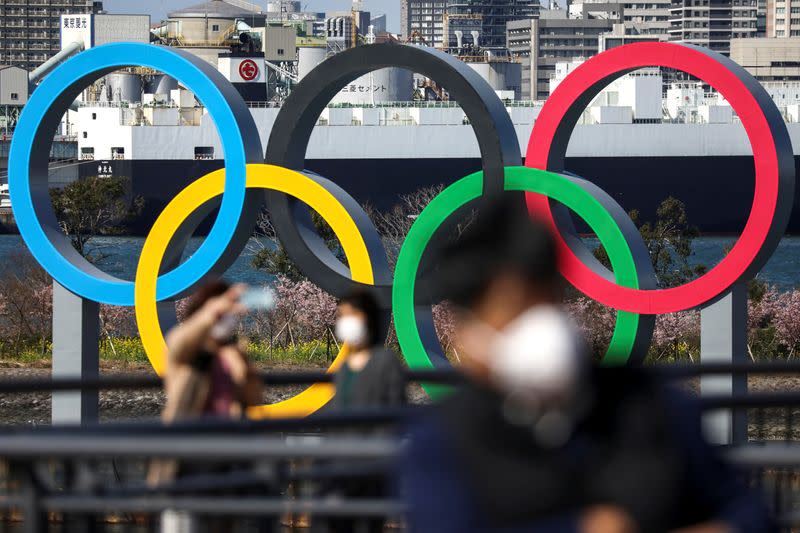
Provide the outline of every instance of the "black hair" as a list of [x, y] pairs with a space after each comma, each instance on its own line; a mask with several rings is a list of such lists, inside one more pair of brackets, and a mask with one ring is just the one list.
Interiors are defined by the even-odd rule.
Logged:
[[493, 278], [501, 273], [510, 272], [520, 276], [530, 284], [544, 287], [559, 284], [557, 248], [549, 229], [541, 220], [531, 218], [521, 197], [505, 194], [500, 199], [484, 201], [479, 207], [478, 214], [458, 239], [446, 244], [433, 254], [438, 267], [433, 279], [440, 298], [447, 299], [462, 307], [470, 307], [482, 296]]
[[220, 279], [213, 279], [204, 283], [190, 298], [186, 310], [185, 318], [190, 317], [202, 308], [208, 300], [220, 296], [228, 291], [231, 286], [228, 282]]
[[340, 300], [339, 305], [346, 304], [363, 313], [366, 317], [367, 339], [370, 346], [376, 346], [382, 343], [380, 332], [381, 330], [381, 313], [376, 299], [372, 294], [364, 290], [356, 289]]

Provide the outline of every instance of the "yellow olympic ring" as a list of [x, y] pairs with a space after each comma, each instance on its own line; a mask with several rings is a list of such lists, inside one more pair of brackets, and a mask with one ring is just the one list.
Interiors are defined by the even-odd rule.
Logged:
[[[156, 287], [159, 271], [170, 240], [186, 218], [206, 202], [224, 193], [225, 170], [221, 169], [210, 173], [190, 184], [170, 202], [155, 222], [144, 244], [137, 268], [135, 282], [135, 303], [136, 319], [144, 349], [155, 371], [161, 376], [166, 372], [166, 345], [157, 312]], [[340, 241], [355, 281], [370, 284], [374, 282], [372, 266], [366, 244], [355, 223], [346, 210], [330, 192], [304, 174], [281, 167], [262, 164], [249, 164], [247, 168], [246, 187], [271, 189], [288, 194], [302, 201], [318, 213], [330, 226]], [[333, 384], [316, 383], [292, 398], [274, 404], [251, 407], [247, 415], [254, 418], [279, 417], [304, 417], [316, 411], [327, 403], [334, 395]], [[344, 344], [327, 371], [335, 372], [347, 357], [348, 349]]]

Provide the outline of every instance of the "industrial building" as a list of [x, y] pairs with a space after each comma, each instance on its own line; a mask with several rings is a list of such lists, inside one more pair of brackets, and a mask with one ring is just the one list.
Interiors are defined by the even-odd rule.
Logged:
[[259, 5], [239, 0], [210, 0], [204, 3], [176, 10], [168, 14], [168, 18], [153, 30], [154, 36], [163, 44], [181, 48], [204, 59], [216, 67], [220, 56], [232, 54], [242, 57], [256, 57], [262, 68], [265, 57], [272, 62], [296, 61], [296, 41], [298, 23], [304, 28], [305, 20], [298, 19], [293, 23], [281, 22], [279, 18], [299, 14], [293, 10], [299, 7], [293, 2], [271, 2], [268, 6], [268, 11], [263, 11]]
[[371, 16], [369, 12], [357, 10], [352, 11], [334, 12], [325, 19], [325, 36], [327, 40], [329, 51], [332, 53], [337, 53], [363, 43], [363, 37], [368, 33], [371, 20]]
[[15, 126], [23, 106], [27, 103], [29, 92], [28, 72], [20, 67], [14, 66], [0, 66], [0, 132], [4, 135], [8, 134]]
[[613, 30], [614, 24], [621, 23], [624, 12], [623, 4], [594, 4], [591, 9], [596, 10], [602, 9], [605, 14], [604, 18], [592, 16], [593, 11], [583, 9], [576, 18], [569, 17], [568, 12], [560, 9], [542, 10], [539, 18], [508, 22], [507, 30], [508, 48], [513, 58], [521, 61], [521, 98], [528, 100], [544, 100], [549, 96], [550, 88], [549, 80], [555, 73], [556, 63], [590, 58], [598, 53], [600, 36]]
[[800, 81], [800, 37], [792, 38], [765, 38], [731, 39], [730, 54], [731, 59], [742, 66], [761, 82], [782, 81]]
[[203, 3], [176, 10], [168, 14], [168, 20], [174, 23], [177, 29], [176, 38], [184, 44], [200, 45], [205, 44], [210, 46], [223, 45], [228, 37], [236, 31], [235, 22], [240, 20], [252, 27], [264, 27], [268, 15], [258, 5], [240, 1], [232, 2], [221, 0], [210, 0]]
[[0, 66], [0, 106], [22, 106], [27, 103], [28, 95], [28, 73], [24, 69], [14, 66]]
[[102, 10], [102, 2], [91, 0], [1, 0], [0, 5], [0, 64], [17, 66], [30, 71], [38, 67], [60, 50], [61, 15], [66, 14], [88, 14], [97, 13]]
[[669, 35], [670, 39], [706, 47], [726, 55], [730, 53], [730, 39], [756, 37], [758, 29], [758, 0], [672, 0]]

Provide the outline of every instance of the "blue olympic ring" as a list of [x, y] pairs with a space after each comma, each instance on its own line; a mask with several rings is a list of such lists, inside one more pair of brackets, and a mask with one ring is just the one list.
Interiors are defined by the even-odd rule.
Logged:
[[153, 68], [175, 78], [194, 93], [206, 108], [216, 124], [224, 152], [225, 166], [225, 190], [217, 217], [210, 232], [196, 253], [173, 270], [161, 275], [158, 285], [158, 299], [163, 300], [181, 293], [194, 285], [218, 264], [233, 240], [246, 198], [246, 164], [263, 161], [257, 128], [242, 98], [222, 75], [208, 63], [185, 52], [139, 43], [116, 43], [90, 49], [76, 55], [54, 69], [34, 91], [22, 113], [12, 141], [9, 160], [9, 188], [14, 214], [20, 233], [36, 259], [55, 280], [75, 293], [89, 300], [123, 306], [132, 306], [134, 302], [134, 283], [108, 275], [66, 249], [66, 238], [51, 225], [39, 223], [41, 219], [56, 221], [48, 201], [47, 211], [38, 208], [33, 196], [47, 192], [46, 171], [43, 186], [41, 177], [32, 172], [32, 152], [44, 141], [43, 132], [53, 137], [55, 111], [58, 120], [73, 100], [91, 81], [120, 68], [136, 66]]

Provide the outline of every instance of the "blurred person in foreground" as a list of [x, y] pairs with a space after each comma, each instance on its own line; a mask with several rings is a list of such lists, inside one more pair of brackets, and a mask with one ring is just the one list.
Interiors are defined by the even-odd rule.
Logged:
[[236, 333], [239, 317], [248, 310], [240, 301], [248, 288], [244, 285], [231, 285], [221, 279], [205, 283], [190, 299], [184, 321], [169, 332], [166, 338], [168, 367], [165, 379], [167, 402], [163, 417], [166, 422], [196, 416], [211, 416], [227, 418], [241, 418], [248, 407], [262, 402], [262, 384], [255, 369], [250, 364]]
[[[189, 301], [184, 320], [166, 334], [167, 368], [164, 379], [167, 402], [161, 418], [167, 423], [203, 417], [238, 419], [245, 415], [247, 407], [263, 402], [263, 385], [256, 371], [249, 362], [237, 335], [239, 320], [248, 310], [264, 306], [264, 291], [250, 290], [244, 285], [231, 285], [221, 280], [213, 280], [200, 287]], [[150, 464], [147, 481], [152, 488], [186, 476], [227, 475], [237, 468], [247, 467], [224, 462], [188, 462], [157, 458]], [[161, 515], [161, 531], [166, 533], [203, 530], [214, 532], [231, 531], [231, 521], [223, 517], [206, 517], [201, 523], [196, 516], [167, 508]]]
[[508, 199], [486, 204], [458, 242], [443, 249], [435, 281], [443, 296], [460, 308], [457, 330], [465, 384], [412, 425], [410, 441], [400, 465], [400, 489], [409, 509], [408, 518], [412, 531], [451, 532], [503, 531], [508, 532], [648, 533], [656, 532], [709, 533], [772, 531], [759, 497], [746, 490], [702, 438], [699, 412], [689, 399], [659, 386], [636, 369], [593, 369], [589, 356], [560, 305], [561, 293], [556, 247], [545, 225], [532, 221], [519, 204]]
[[[240, 301], [247, 289], [244, 285], [231, 285], [221, 280], [206, 282], [190, 299], [184, 320], [166, 335], [167, 354], [167, 368], [164, 378], [167, 401], [161, 418], [167, 423], [202, 417], [211, 417], [237, 419], [245, 415], [247, 407], [263, 403], [263, 386], [257, 372], [249, 362], [236, 334], [239, 317], [248, 310]], [[147, 480], [152, 486], [172, 480], [180, 474], [206, 470], [200, 466], [180, 465], [175, 461], [160, 460], [152, 462]]]
[[[406, 384], [404, 368], [397, 354], [385, 347], [381, 324], [383, 318], [377, 302], [371, 294], [358, 289], [338, 302], [335, 326], [336, 338], [348, 346], [348, 355], [334, 377], [336, 392], [333, 402], [334, 408], [339, 412], [387, 407], [399, 407], [406, 404]], [[328, 496], [349, 498], [376, 499], [386, 497], [388, 492], [385, 476], [380, 471], [382, 465], [364, 461], [348, 462], [338, 464], [344, 474], [341, 478], [334, 477], [324, 491]], [[346, 533], [362, 531], [371, 533], [383, 531], [385, 519], [381, 518], [348, 518], [330, 518], [323, 523], [315, 523], [315, 531], [326, 531]]]

